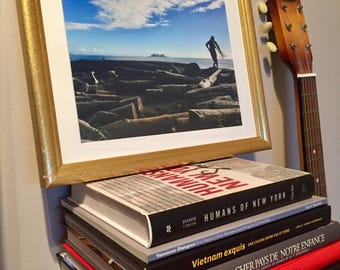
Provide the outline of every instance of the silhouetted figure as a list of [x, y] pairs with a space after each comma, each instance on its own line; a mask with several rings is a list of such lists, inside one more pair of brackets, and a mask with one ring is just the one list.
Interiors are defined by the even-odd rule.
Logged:
[[209, 51], [211, 55], [212, 59], [214, 63], [213, 64], [214, 67], [218, 67], [218, 63], [216, 50], [220, 53], [221, 57], [224, 57], [223, 53], [220, 48], [218, 44], [215, 40], [214, 36], [211, 36], [210, 40], [205, 44]]

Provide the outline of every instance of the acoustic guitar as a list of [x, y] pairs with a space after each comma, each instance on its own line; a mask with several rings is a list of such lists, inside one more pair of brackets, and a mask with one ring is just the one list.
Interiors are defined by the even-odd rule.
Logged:
[[[301, 169], [309, 172], [313, 174], [315, 178], [316, 195], [326, 196], [326, 189], [325, 174], [323, 154], [320, 121], [317, 96], [316, 75], [314, 72], [312, 63], [313, 59], [311, 47], [307, 31], [307, 25], [305, 21], [303, 10], [303, 6], [300, 0], [266, 0], [271, 22], [265, 24], [268, 30], [272, 27], [276, 39], [277, 47], [270, 42], [266, 45], [273, 51], [277, 48], [282, 59], [288, 66], [293, 73], [295, 85], [295, 102], [297, 118], [300, 161]], [[261, 2], [259, 6], [260, 11], [266, 12], [265, 2]]]

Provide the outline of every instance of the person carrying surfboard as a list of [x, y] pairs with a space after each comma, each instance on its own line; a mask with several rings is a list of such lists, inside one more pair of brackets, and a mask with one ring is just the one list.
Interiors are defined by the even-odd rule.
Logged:
[[209, 51], [211, 55], [212, 59], [214, 63], [213, 64], [214, 67], [218, 67], [218, 63], [216, 50], [217, 50], [223, 59], [224, 55], [218, 44], [215, 40], [214, 36], [211, 36], [210, 40], [205, 44]]

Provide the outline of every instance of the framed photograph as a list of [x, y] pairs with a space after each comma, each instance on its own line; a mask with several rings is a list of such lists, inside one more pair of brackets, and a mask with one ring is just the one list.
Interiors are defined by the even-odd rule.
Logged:
[[28, 81], [35, 127], [42, 187], [50, 187], [103, 179], [155, 169], [230, 157], [235, 155], [267, 149], [271, 147], [252, 11], [251, 0], [174, 1], [170, 0], [159, 1], [55, 0], [17, 0]]

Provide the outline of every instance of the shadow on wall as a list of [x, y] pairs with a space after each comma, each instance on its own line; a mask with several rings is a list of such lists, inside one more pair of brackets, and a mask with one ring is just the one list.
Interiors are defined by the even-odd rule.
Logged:
[[48, 235], [47, 235], [51, 252], [56, 261], [57, 259], [55, 254], [59, 252], [61, 244], [65, 238], [64, 218], [63, 217], [62, 210], [60, 206], [60, 198], [70, 195], [70, 186], [63, 186], [59, 187], [47, 189], [42, 189], [42, 195], [44, 202], [45, 219]]
[[[273, 72], [273, 76], [275, 91], [282, 110], [284, 123], [284, 137], [285, 151], [286, 155], [285, 156], [286, 166], [293, 169], [300, 169], [299, 151], [299, 147], [297, 133], [298, 135], [297, 128], [295, 104], [295, 89], [293, 77], [287, 66], [283, 63], [278, 54], [273, 54], [272, 59], [273, 65], [277, 69]], [[282, 78], [281, 74], [286, 74], [285, 79]]]
[[[4, 263], [3, 252], [3, 245], [1, 239], [3, 239], [2, 235], [3, 231], [2, 226], [2, 222], [0, 222], [0, 269], [4, 269], [4, 265], [3, 261]], [[3, 216], [1, 204], [0, 206], [0, 220], [2, 220]], [[0, 178], [0, 194], [2, 194], [2, 189], [1, 180]], [[1, 179], [1, 174], [0, 173], [0, 177]]]

